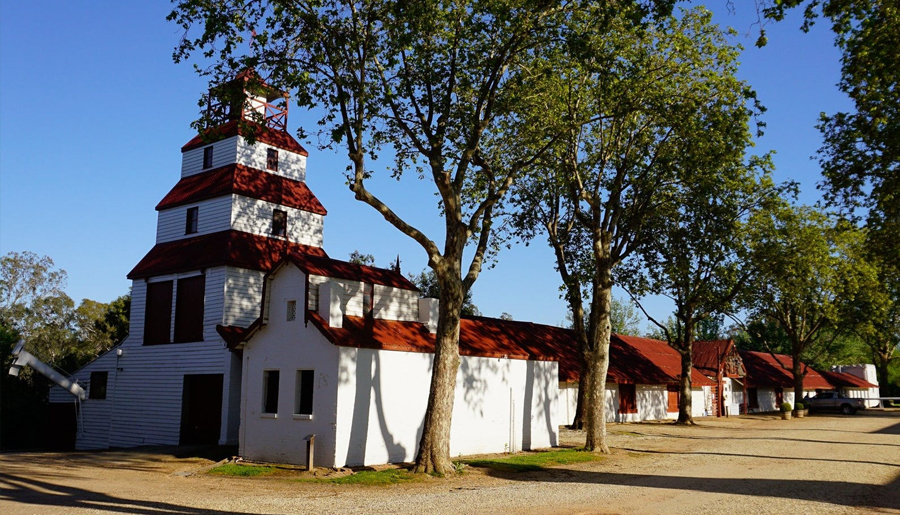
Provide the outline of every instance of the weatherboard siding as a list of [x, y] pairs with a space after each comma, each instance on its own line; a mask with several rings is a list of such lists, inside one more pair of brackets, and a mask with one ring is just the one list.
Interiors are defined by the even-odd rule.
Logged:
[[212, 143], [213, 149], [213, 155], [212, 166], [208, 168], [203, 168], [203, 161], [204, 149], [211, 145], [206, 145], [182, 153], [182, 160], [181, 177], [183, 178], [237, 162], [238, 136], [234, 136], [223, 140]]
[[[305, 181], [307, 158], [297, 153], [259, 142], [252, 144], [244, 137], [238, 135], [236, 145], [236, 163], [285, 177], [294, 180]], [[270, 148], [278, 151], [278, 171], [267, 170], [267, 152]]]
[[233, 267], [227, 267], [225, 278], [224, 296], [229, 300], [224, 304], [224, 311], [221, 323], [225, 325], [248, 327], [260, 314], [260, 302], [262, 295], [264, 272]]
[[373, 317], [377, 319], [408, 321], [418, 321], [419, 317], [418, 304], [419, 292], [415, 291], [380, 285], [374, 285], [374, 302]]
[[277, 209], [287, 212], [287, 240], [311, 246], [319, 247], [323, 246], [323, 234], [324, 216], [278, 204], [234, 194], [231, 212], [231, 227], [236, 230], [249, 233], [281, 239], [272, 235], [273, 212]]
[[[158, 213], [158, 222], [156, 243], [163, 243], [227, 230], [231, 227], [232, 195], [211, 199], [163, 210]], [[198, 207], [198, 229], [196, 233], [185, 234], [187, 211], [193, 207]]]

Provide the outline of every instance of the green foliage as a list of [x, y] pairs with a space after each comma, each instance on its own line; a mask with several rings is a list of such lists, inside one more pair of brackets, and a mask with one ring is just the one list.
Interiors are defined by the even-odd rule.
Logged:
[[375, 266], [375, 259], [373, 255], [369, 254], [361, 254], [358, 250], [354, 250], [350, 255], [348, 260], [350, 263], [369, 266]]
[[537, 471], [556, 466], [602, 460], [603, 456], [595, 453], [570, 449], [564, 449], [533, 453], [523, 453], [501, 458], [465, 459], [459, 461], [471, 467], [486, 468], [502, 472], [511, 472], [515, 473]]
[[237, 464], [228, 463], [214, 468], [208, 471], [208, 474], [238, 477], [251, 477], [271, 475], [277, 472], [277, 468], [272, 466], [264, 466]]
[[781, 411], [784, 412], [792, 412], [793, 410], [791, 403], [787, 402], [783, 402], [780, 407]]
[[380, 471], [359, 471], [347, 476], [323, 479], [322, 481], [334, 484], [349, 485], [378, 486], [387, 486], [396, 484], [420, 481], [422, 477], [404, 469], [387, 469]]
[[801, 402], [797, 402], [793, 408], [799, 411], [805, 409], [805, 407], [803, 403]]

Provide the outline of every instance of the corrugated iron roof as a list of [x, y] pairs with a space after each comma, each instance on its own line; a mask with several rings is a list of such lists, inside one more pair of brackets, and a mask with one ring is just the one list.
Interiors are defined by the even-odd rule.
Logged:
[[858, 377], [848, 373], [843, 372], [823, 371], [818, 372], [829, 382], [837, 388], [861, 388], [865, 389], [872, 388], [877, 388], [878, 386]]
[[[614, 335], [611, 339], [610, 364], [610, 375], [617, 378], [618, 382], [640, 384], [676, 384], [680, 381], [681, 369], [681, 355], [667, 343], [659, 340], [623, 335]], [[693, 386], [711, 386], [716, 384], [701, 373], [696, 368], [692, 368], [691, 377]]]
[[[772, 354], [763, 352], [747, 351], [739, 351], [747, 373], [746, 378], [749, 387], [773, 387], [794, 388], [794, 380], [791, 370], [793, 366], [793, 361], [791, 357], [783, 354]], [[810, 367], [804, 379], [804, 389], [830, 389], [835, 387], [817, 371]]]
[[156, 244], [128, 274], [128, 279], [134, 279], [224, 265], [263, 271], [271, 270], [276, 264], [287, 256], [307, 254], [326, 257], [325, 251], [321, 248], [233, 230], [229, 230], [163, 243]]
[[366, 283], [388, 286], [408, 290], [419, 291], [417, 287], [400, 273], [395, 271], [337, 260], [331, 258], [306, 254], [293, 254], [287, 259], [308, 274], [334, 278], [351, 280]]
[[216, 169], [182, 178], [165, 196], [156, 207], [157, 211], [229, 194], [237, 194], [294, 208], [322, 215], [328, 214], [326, 210], [304, 182], [291, 179], [238, 164], [232, 164]]
[[308, 156], [308, 152], [287, 132], [268, 128], [254, 122], [246, 120], [233, 120], [217, 127], [207, 129], [203, 135], [198, 134], [182, 147], [182, 153], [237, 135], [248, 136], [248, 127], [254, 127], [256, 141], [297, 153], [304, 156]]
[[707, 375], [716, 376], [719, 370], [724, 364], [724, 360], [733, 344], [733, 340], [711, 340], [709, 341], [695, 341], [692, 346], [692, 360], [694, 367], [701, 371]]

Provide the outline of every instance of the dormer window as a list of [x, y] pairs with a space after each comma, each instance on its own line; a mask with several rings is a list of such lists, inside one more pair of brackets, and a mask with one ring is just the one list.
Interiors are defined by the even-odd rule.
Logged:
[[277, 209], [273, 211], [272, 234], [278, 236], [286, 237], [287, 223], [287, 212], [282, 210], [277, 210]]
[[185, 234], [192, 234], [198, 232], [198, 221], [199, 207], [192, 207], [187, 209], [185, 229]]
[[212, 167], [213, 163], [213, 146], [209, 146], [204, 148], [203, 159], [203, 170]]
[[267, 170], [274, 171], [278, 171], [278, 150], [270, 148], [267, 151]]

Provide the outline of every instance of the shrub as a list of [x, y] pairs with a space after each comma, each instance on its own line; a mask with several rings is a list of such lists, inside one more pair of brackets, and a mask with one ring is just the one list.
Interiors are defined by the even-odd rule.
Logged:
[[787, 402], [783, 402], [781, 405], [781, 411], [784, 412], [791, 412], [793, 409], [791, 403]]
[[805, 405], [801, 402], [797, 402], [794, 407], [797, 411], [806, 409], [805, 408]]

